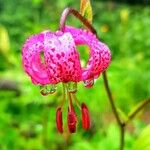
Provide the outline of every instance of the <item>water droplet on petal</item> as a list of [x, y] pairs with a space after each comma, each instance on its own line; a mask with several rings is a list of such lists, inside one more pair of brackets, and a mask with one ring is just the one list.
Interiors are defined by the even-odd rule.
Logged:
[[71, 93], [76, 93], [77, 89], [77, 83], [75, 82], [68, 82], [67, 85], [68, 91]]
[[88, 79], [90, 80], [85, 80], [84, 82], [84, 86], [88, 88], [91, 88], [94, 84], [94, 79]]
[[40, 88], [40, 92], [43, 96], [47, 96], [46, 95], [55, 93], [57, 89], [57, 86], [53, 84], [49, 85], [41, 86]]

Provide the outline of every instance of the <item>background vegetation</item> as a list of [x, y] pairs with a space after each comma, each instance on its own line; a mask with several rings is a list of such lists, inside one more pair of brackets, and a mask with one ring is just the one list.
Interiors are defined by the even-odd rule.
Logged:
[[[80, 120], [78, 124], [78, 132], [70, 136], [69, 134], [59, 135], [55, 126], [55, 114], [56, 108], [60, 102], [62, 92], [59, 84], [57, 93], [46, 97], [40, 96], [39, 87], [33, 85], [28, 77], [23, 70], [21, 60], [21, 48], [26, 38], [33, 34], [49, 29], [53, 31], [57, 30], [61, 13], [65, 7], [70, 6], [79, 9], [79, 0], [18, 0], [0, 0], [0, 150], [51, 150], [62, 149], [75, 150], [79, 149], [86, 150], [93, 150], [97, 149], [106, 150], [118, 150], [119, 132], [114, 117], [112, 113], [104, 87], [102, 77], [99, 78], [92, 89], [85, 89], [82, 82], [78, 87], [78, 99], [87, 103], [91, 112], [92, 126], [89, 132], [82, 131]], [[107, 72], [114, 99], [119, 109], [120, 114], [125, 117], [136, 105], [144, 99], [150, 97], [150, 12], [150, 8], [146, 0], [137, 4], [132, 5], [125, 3], [112, 2], [108, 1], [93, 0], [92, 3], [94, 14], [93, 24], [97, 30], [101, 40], [108, 44], [112, 53], [112, 62]], [[127, 126], [128, 130], [125, 138], [126, 144], [125, 150], [150, 150], [150, 110], [148, 105], [145, 110], [139, 114], [137, 118]], [[79, 49], [83, 64], [85, 63], [88, 57], [88, 53], [83, 47]], [[81, 25], [76, 19], [70, 16], [68, 23], [79, 28]], [[140, 6], [140, 3], [145, 4]]]

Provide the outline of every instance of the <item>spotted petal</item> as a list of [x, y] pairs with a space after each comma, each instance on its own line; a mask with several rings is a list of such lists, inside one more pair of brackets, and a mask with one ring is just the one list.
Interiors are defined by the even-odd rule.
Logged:
[[108, 47], [104, 43], [100, 42], [94, 34], [88, 31], [71, 27], [67, 26], [65, 28], [65, 32], [67, 32], [71, 33], [74, 39], [76, 45], [88, 45], [90, 50], [90, 55], [89, 59], [85, 68], [82, 68], [82, 80], [88, 80], [96, 78], [104, 71], [105, 71], [109, 64], [111, 59], [111, 55]]
[[[81, 80], [81, 67], [79, 59], [79, 55], [76, 49], [74, 41], [71, 34], [69, 33], [65, 33], [58, 31], [54, 33], [47, 31], [48, 32], [41, 33], [37, 35], [30, 37], [24, 45], [23, 48], [23, 63], [25, 70], [31, 77], [34, 84], [43, 84], [41, 85], [48, 84], [55, 84], [59, 82], [68, 82], [70, 81], [77, 82]], [[42, 51], [44, 55], [44, 62], [41, 61], [40, 54]]]
[[55, 33], [55, 38], [47, 38], [45, 41], [45, 58], [47, 66], [48, 74], [51, 79], [51, 82], [54, 84], [60, 82], [66, 82], [70, 81], [77, 82], [81, 80], [81, 67], [79, 59], [79, 55], [76, 49], [74, 41], [71, 34], [69, 33], [63, 33], [59, 31]]
[[52, 33], [48, 32], [49, 31], [45, 32], [29, 37], [23, 46], [22, 50], [23, 64], [25, 70], [31, 78], [33, 83], [36, 84], [43, 84], [41, 85], [49, 84], [50, 82], [47, 72], [46, 66], [45, 63], [42, 63], [40, 56], [41, 53], [44, 52], [45, 48], [44, 43], [45, 36], [46, 34], [50, 34]]

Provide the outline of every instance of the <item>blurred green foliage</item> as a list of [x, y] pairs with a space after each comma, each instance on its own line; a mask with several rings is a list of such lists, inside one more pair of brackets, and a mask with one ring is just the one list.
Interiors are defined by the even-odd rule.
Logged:
[[[84, 132], [81, 127], [80, 118], [79, 116], [78, 132], [70, 137], [68, 134], [60, 135], [57, 133], [55, 125], [55, 114], [56, 108], [61, 100], [61, 85], [58, 85], [58, 93], [46, 97], [40, 96], [39, 87], [33, 85], [28, 77], [24, 72], [21, 63], [21, 47], [28, 36], [42, 31], [48, 29], [53, 31], [57, 30], [59, 23], [59, 19], [62, 11], [65, 7], [70, 6], [79, 9], [79, 1], [69, 0], [9, 0], [0, 0], [0, 75], [0, 150], [49, 150], [64, 149], [77, 150], [75, 149], [92, 150], [98, 149], [107, 150], [116, 150], [118, 146], [119, 132], [115, 122], [109, 105], [107, 96], [103, 84], [102, 76], [96, 81], [95, 86], [91, 89], [84, 88], [83, 83], [79, 83], [77, 96], [80, 101], [86, 102], [90, 109], [92, 121], [92, 127], [89, 132]], [[139, 102], [144, 99], [150, 97], [150, 22], [150, 8], [146, 6], [135, 5], [135, 6], [110, 2], [107, 3], [93, 0], [92, 3], [94, 15], [93, 23], [102, 41], [108, 44], [112, 53], [112, 62], [108, 70], [108, 76], [111, 88], [113, 92], [113, 96], [118, 107], [126, 114]], [[145, 113], [134, 121], [126, 134], [126, 150], [136, 149], [137, 145], [146, 139], [148, 144], [150, 140], [150, 136], [144, 134], [135, 142], [141, 131], [149, 122], [149, 115], [150, 111], [148, 106]], [[88, 57], [88, 52], [86, 47], [79, 47], [79, 50], [82, 60], [83, 65]], [[80, 28], [81, 24], [77, 19], [70, 16], [67, 23]], [[150, 150], [148, 149], [141, 148], [144, 150]], [[146, 131], [150, 129], [147, 127]], [[79, 110], [76, 111], [80, 114]], [[65, 110], [64, 115], [66, 114]]]

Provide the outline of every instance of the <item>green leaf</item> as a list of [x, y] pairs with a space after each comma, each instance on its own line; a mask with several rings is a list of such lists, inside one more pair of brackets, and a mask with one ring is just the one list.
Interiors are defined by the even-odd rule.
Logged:
[[92, 23], [93, 13], [92, 14], [92, 9], [91, 5], [90, 0], [81, 0], [80, 3], [80, 12], [82, 15], [83, 16], [87, 19], [88, 19], [89, 22]]
[[134, 145], [133, 144], [133, 149], [131, 150], [150, 150], [150, 125], [149, 125], [145, 128], [144, 129], [137, 140], [136, 141]]

